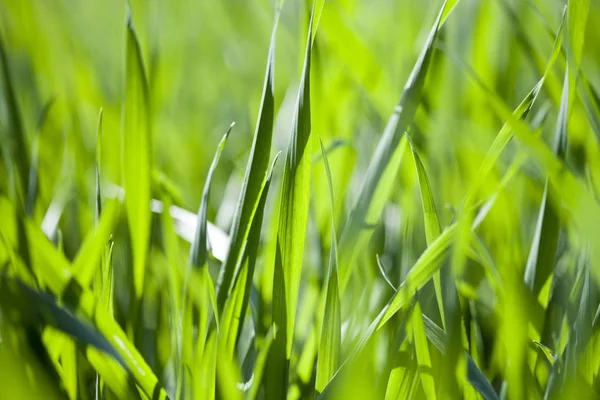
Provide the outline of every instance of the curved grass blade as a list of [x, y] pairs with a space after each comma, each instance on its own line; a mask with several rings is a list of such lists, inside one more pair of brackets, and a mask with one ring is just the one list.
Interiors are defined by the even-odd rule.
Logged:
[[[355, 258], [366, 243], [367, 237], [360, 234], [369, 220], [381, 214], [382, 208], [375, 209], [372, 205], [374, 196], [387, 169], [391, 167], [394, 156], [401, 143], [402, 136], [414, 119], [420, 101], [421, 95], [433, 53], [433, 46], [436, 40], [442, 16], [446, 13], [447, 2], [444, 2], [423, 49], [408, 79], [398, 104], [389, 120], [369, 165], [357, 200], [353, 208], [340, 240], [340, 293], [343, 293], [352, 273]], [[392, 187], [386, 189], [385, 199], [389, 197]]]
[[126, 68], [125, 89], [122, 116], [122, 156], [123, 182], [125, 193], [125, 202], [133, 252], [133, 266], [132, 270], [134, 303], [138, 302], [142, 295], [151, 223], [150, 214], [152, 157], [150, 117], [148, 85], [140, 47], [134, 30], [130, 12], [128, 8], [126, 32]]
[[337, 259], [337, 247], [336, 240], [333, 186], [329, 163], [326, 152], [320, 137], [319, 138], [322, 155], [327, 177], [332, 221], [331, 222], [332, 234], [328, 277], [326, 279], [326, 294], [325, 307], [320, 338], [319, 348], [316, 371], [316, 391], [321, 392], [326, 386], [334, 375], [338, 368], [341, 338], [341, 309], [338, 286]]
[[[207, 237], [207, 217], [211, 183], [214, 172], [217, 166], [222, 152], [229, 135], [235, 123], [232, 123], [229, 128], [223, 136], [218, 146], [210, 166], [204, 188], [200, 207], [197, 216], [196, 230], [188, 258], [188, 267], [184, 280], [182, 293], [184, 297], [181, 304], [185, 304], [185, 299], [190, 271], [191, 268], [199, 272], [199, 279], [202, 303], [200, 321], [198, 331], [198, 345], [201, 347], [205, 343], [210, 315], [209, 305], [209, 299], [216, 317], [217, 327], [218, 329], [218, 311], [216, 303], [216, 296], [212, 280], [208, 272], [208, 268], [207, 264], [209, 251]], [[185, 315], [185, 306], [183, 306], [181, 315]]]
[[397, 292], [397, 289], [389, 277], [385, 267], [382, 262], [378, 254], [377, 253], [376, 258], [378, 267], [381, 273], [381, 274], [388, 285], [392, 288], [394, 292]]
[[[422, 203], [424, 217], [426, 240], [428, 246], [442, 233], [433, 195], [425, 169], [408, 134], [407, 135], [410, 144], [417, 173]], [[442, 326], [446, 328], [446, 320], [445, 316], [441, 282], [441, 276], [439, 271], [434, 274], [434, 286], [437, 303], [442, 322]]]
[[218, 164], [221, 154], [229, 135], [236, 123], [232, 123], [224, 135], [219, 143], [208, 172], [203, 192], [201, 204], [197, 216], [197, 222], [194, 240], [191, 247], [188, 261], [188, 265], [196, 268], [200, 268], [204, 266], [208, 259], [208, 250], [207, 231], [207, 220], [208, 206], [210, 191], [210, 186], [214, 172]]
[[237, 207], [230, 231], [230, 243], [228, 252], [220, 272], [217, 285], [217, 297], [218, 309], [222, 310], [232, 288], [233, 279], [236, 274], [236, 270], [244, 244], [247, 240], [252, 223], [251, 217], [260, 199], [260, 191], [268, 170], [273, 131], [274, 115], [274, 72], [276, 33], [279, 16], [279, 9], [277, 7], [270, 44], [262, 96], [257, 125], [241, 191]]
[[281, 334], [277, 335], [269, 356], [266, 395], [266, 399], [280, 399], [286, 397], [288, 382], [288, 371], [291, 354], [297, 304], [307, 226], [310, 195], [311, 163], [311, 115], [310, 92], [310, 72], [313, 35], [313, 21], [316, 3], [314, 2], [311, 12], [302, 77], [300, 82], [293, 124], [286, 155], [280, 204], [273, 287], [273, 322]]

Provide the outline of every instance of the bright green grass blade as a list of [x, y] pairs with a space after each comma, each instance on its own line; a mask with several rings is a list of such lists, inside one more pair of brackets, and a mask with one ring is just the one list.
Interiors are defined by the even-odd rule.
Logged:
[[432, 372], [432, 366], [427, 337], [425, 331], [423, 319], [419, 302], [416, 302], [413, 312], [413, 317], [412, 322], [414, 341], [419, 369], [419, 374], [421, 379], [421, 383], [427, 399], [429, 400], [437, 398], [434, 380]]
[[223, 136], [218, 146], [210, 166], [205, 183], [201, 203], [198, 211], [196, 228], [188, 259], [188, 266], [183, 284], [182, 315], [185, 315], [185, 310], [187, 287], [190, 274], [196, 273], [198, 276], [200, 295], [200, 310], [201, 314], [198, 329], [197, 348], [202, 349], [206, 339], [205, 337], [208, 333], [208, 323], [210, 319], [210, 313], [209, 300], [213, 308], [218, 330], [218, 319], [214, 289], [213, 283], [208, 271], [208, 256], [209, 252], [207, 238], [207, 217], [209, 200], [212, 178], [218, 164], [223, 149], [234, 124], [232, 124]]
[[[581, 62], [587, 24], [590, 5], [590, 0], [569, 0], [567, 4], [567, 19], [569, 43], [568, 49], [570, 54], [568, 63], [573, 62], [574, 66], [573, 74], [577, 74]], [[570, 82], [571, 87], [574, 82]]]
[[217, 363], [217, 333], [214, 329], [210, 333], [203, 352], [200, 355], [199, 370], [200, 372], [197, 376], [195, 384], [196, 386], [195, 394], [194, 398], [210, 400], [214, 400], [216, 395]]
[[274, 118], [274, 70], [276, 35], [279, 16], [279, 7], [275, 16], [269, 50], [262, 96], [254, 138], [237, 207], [230, 231], [230, 244], [228, 252], [220, 273], [217, 285], [217, 299], [219, 311], [223, 308], [231, 290], [233, 281], [244, 244], [247, 240], [252, 223], [251, 217], [254, 213], [260, 198], [261, 188], [268, 169], [272, 139]]
[[[169, 332], [170, 338], [170, 346], [174, 350], [171, 357], [175, 374], [175, 398], [180, 399], [183, 386], [184, 367], [182, 350], [182, 324], [183, 318], [181, 313], [182, 307], [181, 291], [178, 266], [185, 264], [182, 259], [178, 241], [173, 226], [173, 220], [169, 212], [161, 213], [162, 241], [168, 265], [165, 274], [167, 283], [166, 296], [168, 299], [168, 310], [170, 326]], [[163, 192], [163, 203], [167, 209], [171, 206], [171, 199], [169, 194]], [[191, 350], [185, 349], [189, 351], [186, 355], [186, 360], [190, 365], [191, 355]]]
[[[343, 293], [347, 285], [355, 263], [355, 258], [366, 244], [368, 236], [360, 235], [372, 218], [377, 218], [382, 213], [382, 208], [374, 209], [372, 205], [376, 191], [398, 148], [401, 144], [402, 136], [412, 122], [416, 113], [432, 56], [434, 46], [442, 16], [446, 12], [447, 3], [445, 2], [431, 30], [426, 43], [407, 81], [399, 102], [389, 120], [368, 168], [358, 197], [343, 231], [340, 241], [340, 292]], [[385, 200], [389, 197], [392, 187], [386, 189]]]
[[389, 377], [384, 400], [406, 400], [415, 398], [418, 392], [418, 375], [416, 369], [409, 366], [399, 366], [392, 370]]
[[[554, 268], [560, 230], [560, 222], [558, 212], [555, 208], [554, 204], [549, 204], [549, 182], [546, 181], [535, 232], [525, 270], [525, 283], [532, 291], [536, 299], [546, 281], [552, 273]], [[554, 149], [554, 153], [559, 159], [564, 160], [567, 148], [567, 126], [569, 95], [569, 73], [567, 68], [564, 80], [564, 84], [560, 107], [557, 122], [556, 135]], [[547, 303], [544, 300], [542, 304]]]
[[249, 400], [254, 400], [257, 398], [261, 385], [263, 381], [263, 377], [268, 354], [273, 341], [277, 333], [276, 327], [272, 326], [268, 331], [265, 337], [262, 347], [261, 347], [255, 362], [254, 371], [253, 381], [249, 393], [246, 398]]
[[456, 237], [458, 225], [454, 224], [449, 227], [435, 240], [431, 244], [419, 258], [407, 275], [405, 279], [398, 289], [388, 306], [382, 311], [382, 317], [377, 329], [381, 328], [396, 312], [408, 304], [413, 295], [428, 282], [439, 269], [442, 263], [448, 254], [450, 247]]
[[251, 217], [252, 223], [249, 236], [242, 253], [242, 260], [243, 264], [237, 277], [235, 278], [233, 290], [226, 302], [221, 321], [222, 330], [219, 337], [219, 344], [224, 353], [233, 356], [240, 337], [249, 300], [258, 250], [265, 206], [272, 178], [273, 171], [279, 156], [279, 153], [272, 162], [265, 180], [261, 186], [259, 202]]
[[3, 72], [3, 81], [5, 100], [7, 109], [8, 127], [8, 136], [5, 140], [10, 149], [11, 157], [17, 169], [17, 181], [13, 183], [18, 186], [16, 191], [23, 193], [29, 186], [27, 173], [28, 174], [30, 167], [30, 155], [28, 149], [26, 136], [21, 115], [15, 94], [14, 81], [13, 75], [9, 69], [8, 58], [3, 39], [0, 35], [0, 62]]
[[207, 224], [208, 205], [210, 192], [210, 186], [214, 172], [217, 166], [223, 149], [230, 133], [235, 124], [233, 122], [229, 128], [223, 136], [219, 144], [209, 169], [203, 191], [201, 203], [197, 217], [197, 224], [194, 239], [190, 249], [188, 265], [196, 268], [200, 268], [204, 267], [208, 259]]
[[303, 70], [299, 88], [293, 124], [286, 155], [281, 195], [273, 288], [273, 322], [281, 334], [277, 335], [269, 356], [266, 395], [267, 399], [280, 399], [285, 397], [287, 390], [289, 361], [291, 356], [296, 312], [309, 210], [311, 169], [311, 116], [310, 93], [310, 73], [315, 3], [313, 4], [307, 37]]
[[86, 287], [90, 286], [95, 275], [101, 265], [101, 260], [105, 253], [107, 243], [114, 232], [120, 219], [121, 206], [119, 202], [112, 200], [106, 204], [98, 222], [98, 225], [95, 230], [87, 234], [83, 243], [73, 263], [72, 269], [81, 284]]
[[322, 142], [319, 136], [322, 155], [328, 180], [330, 203], [332, 220], [331, 225], [332, 233], [330, 258], [328, 275], [325, 282], [326, 288], [326, 294], [325, 307], [322, 325], [316, 371], [316, 392], [322, 391], [338, 369], [341, 338], [341, 308], [339, 296], [337, 266], [337, 250], [335, 228], [333, 184], [328, 159]]
[[123, 184], [125, 191], [125, 203], [133, 253], [133, 266], [132, 270], [134, 299], [132, 303], [137, 303], [141, 297], [143, 288], [151, 223], [151, 214], [150, 210], [152, 158], [150, 116], [148, 86], [140, 47], [133, 27], [132, 16], [128, 14], [126, 33], [126, 78], [122, 118], [122, 164]]
[[[426, 239], [428, 246], [442, 233], [433, 195], [425, 169], [417, 153], [409, 136], [407, 134], [411, 148], [415, 165], [417, 172], [420, 190], [422, 205], [424, 216]], [[442, 326], [446, 328], [446, 320], [444, 311], [441, 281], [441, 276], [438, 270], [434, 276], [434, 285], [437, 302], [442, 322]]]

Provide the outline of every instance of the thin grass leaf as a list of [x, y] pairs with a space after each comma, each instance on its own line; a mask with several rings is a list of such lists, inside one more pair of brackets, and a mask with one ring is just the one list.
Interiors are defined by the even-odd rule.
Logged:
[[224, 354], [233, 355], [241, 334], [252, 287], [252, 283], [260, 239], [265, 206], [272, 178], [273, 171], [278, 159], [279, 154], [277, 154], [270, 166], [264, 182], [262, 183], [260, 193], [260, 200], [256, 209], [251, 217], [252, 223], [250, 234], [242, 252], [242, 266], [239, 275], [235, 278], [233, 290], [225, 305], [223, 312], [221, 323], [222, 329], [219, 339], [219, 345]]
[[280, 9], [278, 6], [275, 16], [270, 43], [260, 108], [252, 146], [237, 207], [230, 230], [230, 242], [229, 249], [219, 276], [217, 286], [217, 295], [218, 309], [222, 310], [230, 293], [243, 247], [248, 237], [252, 223], [251, 217], [254, 213], [260, 198], [260, 192], [268, 170], [274, 122], [274, 70], [276, 35]]
[[[372, 205], [374, 196], [387, 169], [393, 166], [391, 162], [395, 157], [395, 153], [402, 143], [401, 138], [414, 119], [420, 101], [421, 95], [433, 53], [433, 47], [436, 40], [442, 16], [446, 11], [447, 3], [444, 2], [423, 49], [407, 81], [399, 102], [388, 122], [369, 165], [358, 197], [340, 238], [340, 293], [344, 292], [355, 264], [355, 258], [364, 246], [368, 238], [360, 234], [371, 220], [381, 214], [382, 208], [375, 209]], [[386, 191], [385, 200], [390, 196], [391, 186]]]
[[182, 315], [185, 315], [187, 287], [190, 274], [195, 272], [199, 275], [200, 305], [200, 309], [201, 315], [198, 330], [197, 348], [202, 349], [205, 343], [205, 337], [208, 333], [208, 325], [210, 317], [209, 299], [212, 306], [218, 330], [218, 311], [216, 301], [216, 296], [213, 283], [208, 271], [208, 255], [209, 253], [207, 237], [207, 217], [211, 183], [222, 152], [232, 129], [235, 124], [233, 122], [223, 136], [218, 146], [210, 166], [204, 186], [202, 198], [197, 217], [196, 229], [193, 242], [189, 253], [187, 270], [183, 281], [182, 300]]
[[6, 142], [11, 151], [10, 152], [11, 158], [17, 170], [17, 181], [13, 182], [17, 185], [16, 192], [23, 193], [29, 187], [28, 176], [30, 169], [30, 155], [28, 151], [27, 140], [20, 111], [15, 92], [13, 75], [9, 69], [8, 58], [3, 38], [0, 35], [0, 62], [3, 72], [3, 82], [4, 92], [7, 110], [8, 126], [8, 135]]
[[132, 269], [133, 283], [133, 303], [139, 302], [143, 289], [151, 222], [150, 214], [152, 157], [150, 117], [148, 85], [140, 47], [134, 29], [131, 15], [128, 8], [126, 31], [126, 66], [125, 89], [122, 116], [122, 170], [126, 210], [133, 251], [133, 265]]
[[[526, 266], [524, 279], [526, 284], [533, 293], [536, 298], [545, 283], [552, 273], [558, 245], [558, 241], [560, 230], [560, 223], [558, 211], [549, 202], [549, 183], [547, 178], [545, 185], [544, 192], [541, 204], [533, 242], [529, 254]], [[554, 147], [554, 153], [559, 159], [564, 160], [567, 148], [567, 125], [569, 86], [569, 73], [567, 68], [564, 80], [564, 84], [560, 107], [557, 122], [556, 135]]]
[[378, 254], [376, 256], [377, 264], [382, 276], [386, 282], [396, 293], [397, 289], [393, 283], [392, 282], [386, 271], [386, 269], [381, 260]]
[[273, 341], [277, 333], [277, 330], [275, 326], [269, 327], [269, 329], [265, 337], [262, 348], [260, 350], [256, 359], [252, 380], [252, 384], [249, 393], [246, 398], [249, 400], [254, 400], [257, 398], [261, 385], [263, 381], [263, 376], [267, 359], [268, 354]]
[[[429, 246], [441, 233], [441, 228], [433, 195], [425, 169], [414, 147], [411, 138], [407, 135], [412, 151], [413, 158], [417, 172], [421, 197], [424, 219], [427, 245]], [[435, 293], [443, 327], [446, 328], [446, 320], [445, 316], [440, 272], [439, 271], [434, 274], [434, 283]]]
[[390, 374], [387, 385], [384, 400], [406, 400], [415, 398], [418, 392], [418, 377], [417, 370], [411, 366], [400, 366], [393, 369]]
[[188, 261], [188, 265], [195, 268], [200, 268], [204, 266], [208, 259], [207, 224], [208, 205], [210, 192], [210, 186], [214, 172], [218, 164], [221, 154], [229, 135], [236, 123], [232, 123], [224, 135], [219, 143], [208, 172], [206, 181], [204, 186], [201, 204], [197, 216], [197, 221], [195, 237], [191, 247]]
[[417, 302], [413, 310], [413, 317], [412, 322], [414, 342], [416, 351], [416, 356], [418, 364], [422, 387], [428, 400], [437, 398], [433, 374], [430, 354], [421, 309], [419, 302]]
[[304, 64], [298, 94], [292, 129], [286, 155], [281, 195], [273, 288], [273, 321], [279, 332], [271, 349], [268, 364], [266, 399], [280, 399], [286, 396], [287, 388], [289, 361], [291, 356], [298, 296], [307, 226], [310, 195], [311, 163], [311, 115], [310, 92], [310, 72], [313, 35], [313, 20], [316, 2], [313, 4], [307, 37]]
[[102, 149], [102, 126], [103, 110], [104, 109], [100, 108], [97, 125], [96, 136], [96, 148], [95, 171], [95, 220], [97, 224], [101, 216], [102, 210], [102, 202], [101, 183], [100, 179], [101, 173], [100, 169], [102, 164], [101, 165]]
[[329, 194], [332, 220], [331, 223], [331, 248], [328, 275], [325, 282], [326, 288], [326, 296], [324, 313], [318, 353], [315, 388], [317, 392], [321, 392], [334, 375], [338, 368], [341, 338], [341, 308], [339, 296], [338, 281], [337, 246], [336, 242], [333, 186], [329, 163], [326, 152], [320, 137], [319, 138], [323, 160], [325, 167], [329, 189]]

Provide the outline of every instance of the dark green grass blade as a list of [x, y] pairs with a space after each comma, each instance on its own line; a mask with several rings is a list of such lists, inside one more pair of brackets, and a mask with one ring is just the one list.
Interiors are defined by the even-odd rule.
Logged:
[[95, 176], [95, 220], [97, 224], [102, 212], [102, 206], [101, 183], [100, 179], [101, 175], [101, 169], [102, 145], [102, 127], [103, 109], [101, 108], [99, 112], [98, 119], [96, 135], [96, 145]]
[[232, 284], [243, 247], [248, 237], [252, 222], [251, 218], [260, 199], [260, 192], [269, 164], [274, 118], [274, 70], [276, 33], [279, 16], [279, 7], [276, 12], [270, 44], [262, 96], [256, 129], [241, 191], [237, 207], [230, 231], [230, 247], [220, 273], [217, 285], [217, 299], [219, 311], [223, 308], [226, 300], [232, 288]]
[[263, 381], [263, 377], [268, 354], [273, 341], [276, 334], [276, 327], [272, 326], [268, 331], [265, 337], [262, 347], [259, 352], [255, 362], [254, 371], [254, 379], [248, 395], [247, 399], [251, 400], [255, 400], [257, 398], [261, 385]]
[[339, 365], [339, 360], [341, 337], [341, 309], [338, 286], [337, 259], [337, 249], [335, 229], [335, 221], [333, 187], [329, 163], [323, 144], [319, 137], [322, 155], [328, 181], [331, 212], [332, 219], [331, 224], [332, 233], [330, 258], [328, 275], [325, 282], [326, 288], [326, 294], [325, 307], [320, 339], [316, 371], [316, 391], [321, 392], [329, 382], [337, 370]]
[[313, 20], [315, 9], [315, 3], [313, 3], [307, 38], [303, 70], [299, 88], [292, 130], [286, 154], [280, 204], [273, 287], [273, 322], [277, 327], [278, 333], [272, 346], [267, 366], [266, 399], [280, 399], [285, 397], [287, 391], [289, 362], [291, 355], [297, 304], [307, 226], [310, 194], [311, 162], [312, 151], [311, 146], [310, 68], [313, 37]]
[[123, 359], [109, 341], [90, 323], [82, 320], [65, 308], [60, 306], [53, 297], [48, 294], [35, 290], [18, 279], [2, 276], [2, 285], [3, 306], [6, 311], [16, 311], [22, 319], [22, 323], [47, 325], [52, 326], [73, 337], [82, 346], [92, 346], [108, 354], [120, 363], [123, 367], [127, 367]]
[[40, 137], [48, 114], [54, 101], [52, 98], [44, 106], [40, 114], [31, 151], [31, 164], [29, 172], [28, 187], [25, 202], [25, 214], [31, 218], [33, 215], [35, 205], [38, 195], [38, 188], [39, 162], [40, 154], [39, 156]]
[[[489, 381], [472, 359], [469, 354], [465, 353], [465, 357], [467, 358], [467, 378], [471, 384], [485, 400], [499, 400], [499, 398]], [[447, 350], [447, 336], [445, 332], [425, 315], [423, 315], [424, 326], [427, 337], [432, 344], [443, 354], [445, 354]]]
[[433, 54], [433, 50], [442, 17], [446, 12], [447, 3], [445, 2], [431, 30], [426, 43], [408, 79], [398, 104], [389, 120], [369, 165], [357, 200], [350, 214], [349, 219], [342, 233], [340, 241], [340, 292], [343, 293], [352, 273], [355, 258], [365, 244], [366, 237], [360, 234], [367, 224], [372, 223], [369, 219], [378, 218], [382, 209], [374, 210], [371, 206], [377, 188], [401, 141], [402, 136], [412, 122], [417, 111], [428, 70]]
[[28, 177], [27, 175], [30, 169], [30, 155], [28, 149], [24, 126], [17, 101], [13, 84], [14, 80], [8, 64], [8, 57], [3, 39], [0, 35], [0, 62], [3, 73], [3, 78], [4, 94], [7, 108], [8, 126], [8, 135], [7, 140], [12, 153], [11, 155], [17, 170], [17, 176], [18, 182], [14, 183], [19, 185], [18, 191], [24, 192], [29, 186]]
[[200, 268], [204, 266], [208, 259], [207, 224], [208, 205], [210, 192], [210, 186], [214, 172], [217, 166], [223, 149], [230, 133], [235, 124], [233, 122], [220, 141], [216, 152], [214, 156], [208, 172], [204, 188], [200, 207], [197, 216], [197, 224], [193, 242], [190, 249], [188, 265], [196, 268]]
[[[558, 212], [553, 204], [549, 204], [549, 183], [546, 181], [533, 242], [530, 251], [525, 271], [525, 283], [532, 291], [536, 298], [542, 287], [550, 276], [554, 268], [560, 230], [560, 224]], [[567, 128], [569, 85], [568, 67], [565, 75], [564, 84], [560, 107], [557, 122], [556, 135], [554, 147], [554, 153], [559, 159], [564, 160], [567, 148]]]
[[143, 63], [141, 51], [132, 23], [131, 15], [128, 13], [126, 32], [126, 78], [122, 118], [122, 164], [123, 184], [125, 191], [125, 202], [133, 252], [133, 266], [132, 270], [134, 299], [138, 299], [142, 296], [151, 223], [151, 210], [150, 212], [152, 157], [150, 117], [148, 85]]

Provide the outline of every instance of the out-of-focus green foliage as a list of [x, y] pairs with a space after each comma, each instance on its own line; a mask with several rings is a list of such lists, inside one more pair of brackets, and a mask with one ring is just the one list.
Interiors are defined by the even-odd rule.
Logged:
[[592, 0], [336, 0], [162, 1], [0, 0], [0, 398], [103, 399], [367, 399], [557, 399], [600, 397], [600, 85], [600, 2]]

